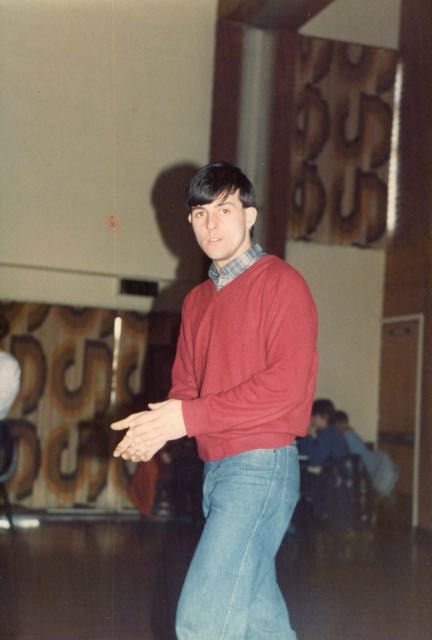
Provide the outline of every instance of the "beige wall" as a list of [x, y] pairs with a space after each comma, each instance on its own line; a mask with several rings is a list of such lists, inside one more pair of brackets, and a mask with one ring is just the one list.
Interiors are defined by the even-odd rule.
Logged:
[[[0, 141], [2, 152], [0, 168], [1, 216], [0, 255], [0, 298], [146, 308], [148, 301], [117, 296], [117, 275], [169, 281], [175, 277], [179, 251], [191, 247], [180, 274], [186, 285], [197, 278], [202, 261], [193, 244], [181, 205], [169, 211], [176, 220], [177, 238], [170, 233], [168, 216], [169, 193], [179, 165], [198, 165], [208, 161], [216, 0], [113, 0], [1, 0], [0, 51], [1, 100], [0, 105]], [[158, 189], [166, 192], [166, 198], [158, 196], [166, 210], [157, 213], [151, 194], [156, 181], [169, 167], [168, 176]], [[109, 230], [105, 219], [114, 212], [122, 225], [118, 233]]]
[[299, 242], [288, 242], [287, 247], [287, 260], [299, 270], [308, 282], [317, 304], [319, 319], [319, 344], [320, 362], [316, 397], [330, 397], [338, 408], [347, 411], [350, 415], [353, 425], [366, 440], [375, 441], [377, 432], [380, 351], [382, 306], [383, 302], [384, 251], [376, 249], [359, 249], [352, 247], [330, 246]]
[[[169, 286], [175, 275], [181, 249], [181, 278], [186, 289], [201, 268], [199, 254], [190, 238], [188, 226], [174, 226], [174, 241], [168, 214], [162, 232], [150, 194], [160, 173], [183, 163], [201, 164], [207, 160], [209, 142], [216, 0], [21, 0], [0, 0], [0, 74], [2, 82], [0, 105], [1, 158], [0, 163], [0, 298], [140, 309], [150, 308], [152, 300], [117, 295], [118, 275], [157, 279]], [[320, 318], [320, 345], [321, 363], [317, 394], [328, 396], [352, 415], [353, 423], [368, 440], [376, 438], [380, 329], [384, 253], [290, 242], [286, 257], [305, 274], [317, 300]], [[377, 9], [376, 1], [338, 0], [301, 30], [306, 34], [390, 46], [396, 38], [399, 0], [380, 1], [382, 19], [370, 18], [372, 8]], [[119, 234], [108, 230], [104, 221], [114, 211], [122, 224]]]
[[319, 37], [328, 39], [393, 49], [397, 49], [399, 45], [400, 15], [401, 0], [334, 0], [331, 4], [301, 28], [300, 32], [305, 35]]

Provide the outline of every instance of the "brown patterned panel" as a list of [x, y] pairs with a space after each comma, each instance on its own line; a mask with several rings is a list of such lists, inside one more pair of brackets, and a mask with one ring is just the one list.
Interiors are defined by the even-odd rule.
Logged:
[[349, 102], [345, 99], [336, 106], [334, 120], [335, 147], [338, 154], [346, 161], [354, 161], [359, 165], [363, 156], [368, 153], [371, 168], [375, 169], [388, 162], [390, 149], [392, 122], [392, 108], [377, 96], [372, 96], [361, 92], [359, 100], [359, 107], [357, 121], [354, 127], [355, 133], [350, 136], [347, 132], [347, 122], [351, 113]]
[[317, 166], [304, 162], [302, 166], [300, 174], [294, 178], [294, 183], [292, 189], [292, 214], [290, 220], [290, 230], [298, 238], [310, 236], [317, 228], [324, 214], [326, 206], [326, 195], [324, 186], [318, 174]]
[[30, 304], [28, 307], [28, 311], [27, 330], [32, 332], [38, 329], [42, 326], [46, 319], [52, 306], [45, 304]]
[[344, 210], [342, 203], [346, 182], [342, 176], [335, 181], [332, 194], [331, 216], [330, 217], [333, 233], [341, 238], [354, 242], [360, 239], [364, 245], [380, 239], [385, 232], [386, 228], [387, 189], [385, 184], [380, 180], [376, 174], [363, 172], [358, 169], [355, 175], [354, 187], [351, 193], [353, 203]]
[[[134, 398], [142, 384], [142, 380], [138, 381], [140, 382], [138, 390], [132, 383], [132, 377], [137, 374], [139, 363], [139, 351], [133, 346], [123, 350], [119, 359], [116, 378], [117, 398], [117, 404], [120, 406], [128, 404]], [[142, 374], [138, 373], [141, 378]]]
[[[68, 340], [62, 344], [53, 354], [50, 384], [53, 399], [59, 411], [65, 415], [76, 416], [83, 415], [85, 408], [91, 400], [94, 404], [96, 414], [102, 414], [109, 409], [112, 368], [112, 352], [104, 342], [93, 340], [85, 340], [84, 351], [82, 362], [82, 372], [78, 374], [79, 368], [76, 345]], [[67, 376], [68, 372], [72, 373], [70, 369], [74, 370], [76, 383], [72, 385], [67, 382]]]
[[122, 331], [130, 335], [141, 339], [146, 337], [148, 330], [148, 315], [143, 313], [128, 311], [130, 312], [122, 312], [121, 315], [123, 323], [122, 326]]
[[393, 89], [397, 65], [398, 64], [399, 56], [397, 52], [389, 50], [381, 50], [381, 65], [378, 71], [376, 79], [375, 90], [379, 95], [386, 92], [391, 92]]
[[347, 43], [338, 43], [336, 46], [336, 61], [342, 80], [356, 84], [360, 84], [363, 80], [367, 79], [373, 67], [374, 61], [374, 50], [370, 47]]
[[328, 105], [322, 96], [320, 89], [311, 85], [307, 85], [300, 96], [297, 106], [296, 127], [296, 145], [302, 148], [305, 160], [312, 161], [316, 158], [323, 148], [330, 135], [330, 122]]
[[[1, 305], [0, 312], [5, 320], [6, 332], [2, 346], [16, 355], [22, 367], [22, 388], [10, 416], [13, 426], [13, 434], [19, 439], [17, 472], [10, 482], [11, 498], [24, 507], [38, 509], [86, 504], [103, 508], [130, 507], [128, 492], [130, 473], [128, 465], [111, 458], [117, 436], [108, 427], [115, 408], [110, 406], [112, 369], [113, 325], [116, 312], [103, 309], [80, 309], [45, 305], [17, 304]], [[119, 364], [133, 358], [134, 373], [130, 370], [126, 373], [128, 392], [141, 384], [141, 371], [148, 341], [148, 317], [141, 314], [129, 313], [125, 319], [120, 346]], [[29, 420], [22, 420], [21, 415], [27, 415]]]
[[37, 410], [40, 401], [44, 393], [47, 379], [47, 363], [43, 348], [39, 340], [32, 336], [28, 335], [23, 335], [19, 336], [13, 336], [10, 343], [10, 351], [17, 359], [21, 368], [21, 388], [16, 402], [21, 404], [22, 415], [26, 415]]
[[23, 419], [16, 419], [10, 418], [8, 423], [12, 437], [17, 438], [19, 442], [18, 455], [18, 466], [17, 471], [14, 475], [9, 484], [9, 489], [17, 500], [21, 500], [31, 495], [37, 478], [40, 466], [40, 442], [37, 433], [35, 424]]
[[[64, 504], [70, 503], [74, 498], [78, 490], [85, 483], [85, 466], [84, 459], [76, 456], [75, 452], [71, 448], [71, 425], [63, 425], [51, 429], [44, 443], [42, 462], [42, 469], [45, 480], [50, 491], [53, 494]], [[75, 467], [73, 471], [67, 472], [62, 471], [62, 457], [65, 452], [69, 453], [70, 457], [75, 458]]]
[[114, 311], [105, 311], [99, 310], [102, 315], [101, 320], [101, 325], [99, 335], [100, 338], [107, 338], [113, 335], [114, 323], [117, 313]]
[[301, 38], [299, 43], [300, 53], [301, 74], [309, 82], [313, 84], [319, 83], [328, 73], [332, 62], [334, 47], [334, 43], [330, 40], [306, 38]]
[[93, 421], [82, 421], [78, 425], [79, 434], [78, 439], [78, 456], [84, 463], [85, 474], [88, 485], [88, 492], [86, 498], [90, 503], [95, 503], [107, 484], [109, 462], [114, 446], [111, 446], [112, 438], [112, 431], [110, 431], [108, 421]]
[[110, 463], [110, 481], [118, 494], [128, 501], [129, 501], [129, 488], [133, 473], [129, 469], [127, 462], [119, 458], [111, 458]]
[[80, 335], [84, 332], [89, 330], [96, 321], [99, 314], [99, 309], [92, 309], [81, 307], [55, 306], [57, 307], [53, 307], [53, 311], [63, 329], [68, 333]]
[[17, 303], [0, 303], [0, 340], [3, 340], [9, 333], [14, 325], [18, 322], [20, 318], [25, 312], [25, 305]]
[[392, 90], [396, 56], [380, 49], [302, 37], [299, 46], [300, 62], [297, 66], [294, 84], [295, 101], [297, 106], [296, 130], [291, 155], [289, 188], [288, 235], [294, 239], [307, 239], [326, 244], [378, 245], [383, 242], [386, 229], [387, 189], [386, 189], [392, 125]]

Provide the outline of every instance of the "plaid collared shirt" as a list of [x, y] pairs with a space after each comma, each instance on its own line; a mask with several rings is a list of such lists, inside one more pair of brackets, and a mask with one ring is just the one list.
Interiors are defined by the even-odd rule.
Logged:
[[266, 255], [266, 252], [262, 249], [258, 243], [254, 243], [246, 252], [235, 258], [221, 269], [219, 274], [213, 262], [211, 265], [208, 274], [211, 279], [214, 283], [218, 291], [228, 284], [245, 271], [262, 257]]

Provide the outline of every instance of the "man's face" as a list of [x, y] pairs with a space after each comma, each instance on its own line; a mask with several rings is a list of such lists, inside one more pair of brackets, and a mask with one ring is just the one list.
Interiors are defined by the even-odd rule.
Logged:
[[310, 425], [312, 427], [317, 430], [323, 429], [327, 426], [327, 422], [326, 418], [318, 414], [316, 414], [311, 416]]
[[335, 425], [338, 429], [340, 431], [343, 433], [347, 431], [349, 427], [349, 426], [347, 421], [343, 419], [338, 419], [340, 420], [335, 421]]
[[239, 190], [232, 194], [223, 194], [215, 200], [208, 204], [200, 205], [192, 209], [188, 217], [199, 245], [206, 255], [211, 259], [219, 270], [233, 259], [246, 251], [251, 246], [250, 229], [256, 221], [257, 212], [254, 207], [244, 208], [239, 198]]

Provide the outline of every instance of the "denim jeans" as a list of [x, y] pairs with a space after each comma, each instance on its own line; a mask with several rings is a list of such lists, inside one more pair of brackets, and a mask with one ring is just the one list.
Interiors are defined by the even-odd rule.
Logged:
[[275, 557], [289, 524], [299, 493], [299, 471], [297, 450], [295, 445], [281, 448], [255, 450], [212, 462], [206, 462], [204, 467], [203, 506], [206, 522], [184, 584], [177, 608], [176, 631], [178, 640], [295, 640], [296, 636], [290, 625], [287, 607], [276, 580]]

